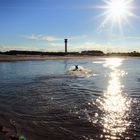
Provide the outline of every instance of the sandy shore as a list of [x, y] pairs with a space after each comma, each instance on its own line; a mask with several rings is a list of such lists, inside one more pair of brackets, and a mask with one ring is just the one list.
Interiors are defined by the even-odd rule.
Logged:
[[36, 60], [61, 60], [76, 59], [96, 59], [94, 58], [98, 59], [96, 58], [100, 59], [112, 57], [127, 58], [140, 58], [140, 57], [136, 57], [124, 56], [75, 56], [71, 55], [63, 56], [51, 56], [43, 55], [45, 56], [41, 55], [0, 55], [0, 62], [7, 61], [28, 61], [33, 60], [31, 61]]
[[5, 61], [21, 61], [36, 60], [60, 60], [75, 59], [84, 59], [97, 58], [101, 58], [103, 57], [91, 56], [68, 56], [70, 55], [66, 56], [48, 56], [44, 55], [46, 56], [36, 55], [0, 55], [0, 62]]

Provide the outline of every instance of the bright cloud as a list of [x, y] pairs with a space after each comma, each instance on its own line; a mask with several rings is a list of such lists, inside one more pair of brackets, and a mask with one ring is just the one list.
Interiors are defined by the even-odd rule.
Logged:
[[70, 50], [76, 51], [91, 50], [100, 50], [106, 53], [109, 52], [125, 52], [129, 51], [127, 47], [125, 46], [113, 45], [109, 43], [105, 44], [99, 44], [91, 42], [85, 42], [87, 43], [77, 45], [71, 46], [72, 49]]
[[56, 52], [63, 51], [65, 50], [61, 47], [58, 47], [59, 44], [49, 44], [45, 46], [39, 46], [35, 45], [37, 46], [24, 45], [26, 46], [22, 45], [12, 45], [4, 44], [0, 44], [0, 51], [4, 52], [5, 51], [15, 50], [26, 51], [35, 51], [50, 52]]
[[7, 45], [3, 44], [5, 45], [0, 45], [0, 51], [5, 51], [16, 50], [27, 51], [25, 50], [30, 51], [45, 51], [47, 50], [42, 47], [34, 46], [28, 46], [24, 45], [26, 46], [22, 45]]
[[55, 47], [64, 47], [64, 43], [49, 43], [50, 46]]
[[43, 35], [31, 34], [33, 35], [25, 35], [21, 36], [27, 39], [34, 40], [48, 41], [52, 42], [50, 41], [56, 41], [64, 39], [62, 38], [57, 37], [53, 36]]
[[127, 36], [125, 37], [124, 38], [124, 39], [128, 39], [135, 40], [140, 40], [140, 36]]

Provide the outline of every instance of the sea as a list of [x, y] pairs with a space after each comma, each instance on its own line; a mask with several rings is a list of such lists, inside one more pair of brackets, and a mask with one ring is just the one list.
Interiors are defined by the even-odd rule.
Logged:
[[[7, 132], [24, 136], [24, 139], [29, 140], [140, 140], [140, 58], [126, 58], [113, 57], [109, 58], [98, 58], [80, 59], [58, 60], [30, 61], [22, 61], [0, 62], [0, 126], [6, 127]], [[70, 68], [76, 65], [82, 67], [87, 70], [90, 70], [90, 74], [87, 72], [81, 74], [81, 71], [70, 73]], [[2, 132], [0, 132], [0, 140], [4, 140], [2, 136]]]

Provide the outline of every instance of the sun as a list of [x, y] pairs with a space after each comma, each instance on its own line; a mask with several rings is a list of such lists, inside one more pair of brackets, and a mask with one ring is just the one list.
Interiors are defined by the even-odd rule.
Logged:
[[108, 15], [114, 19], [114, 20], [118, 21], [119, 20], [123, 20], [123, 19], [128, 17], [132, 15], [131, 10], [132, 6], [131, 8], [131, 2], [133, 1], [123, 0], [110, 0], [112, 1], [108, 1], [106, 8], [107, 8], [110, 15]]
[[103, 19], [102, 26], [103, 26], [108, 23], [111, 22], [113, 27], [114, 23], [115, 24], [119, 25], [120, 28], [122, 25], [122, 24], [127, 23], [129, 23], [129, 17], [133, 17], [135, 16], [132, 11], [133, 7], [134, 9], [133, 2], [135, 0], [102, 0], [104, 3], [104, 5], [99, 8], [101, 8], [105, 10], [103, 14], [101, 15], [105, 16], [104, 21]]

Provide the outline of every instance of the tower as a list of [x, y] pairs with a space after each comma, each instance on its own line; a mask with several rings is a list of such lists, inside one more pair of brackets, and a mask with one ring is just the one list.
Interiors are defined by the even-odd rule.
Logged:
[[65, 45], [65, 54], [67, 54], [67, 45], [68, 39], [64, 39]]

